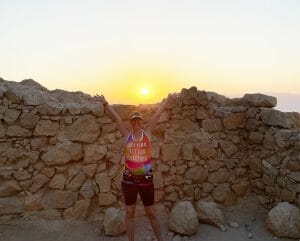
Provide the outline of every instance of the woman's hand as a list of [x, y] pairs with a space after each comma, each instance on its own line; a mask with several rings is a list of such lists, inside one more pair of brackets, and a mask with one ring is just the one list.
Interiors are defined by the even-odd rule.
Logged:
[[102, 94], [100, 95], [96, 94], [96, 95], [92, 97], [92, 100], [100, 101], [103, 105], [105, 109], [107, 107], [108, 103], [104, 96]]

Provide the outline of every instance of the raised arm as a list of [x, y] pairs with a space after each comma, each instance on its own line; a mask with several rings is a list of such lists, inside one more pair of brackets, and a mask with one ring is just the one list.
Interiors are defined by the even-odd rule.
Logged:
[[172, 94], [169, 94], [167, 98], [163, 100], [163, 101], [158, 108], [156, 112], [149, 121], [146, 130], [147, 128], [147, 130], [150, 134], [151, 132], [155, 127], [160, 116], [165, 109], [166, 107], [173, 97]]
[[94, 98], [101, 101], [104, 107], [108, 112], [110, 116], [113, 120], [116, 123], [117, 127], [124, 137], [128, 136], [129, 132], [129, 131], [126, 127], [126, 126], [120, 117], [117, 113], [107, 101], [103, 95], [99, 96], [100, 95], [96, 95]]

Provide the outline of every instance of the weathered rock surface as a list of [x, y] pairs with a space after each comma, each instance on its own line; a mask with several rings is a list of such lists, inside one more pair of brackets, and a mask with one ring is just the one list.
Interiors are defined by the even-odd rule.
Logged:
[[200, 222], [214, 225], [222, 229], [224, 229], [225, 226], [226, 228], [226, 220], [224, 215], [222, 211], [215, 202], [207, 202], [200, 200], [195, 205], [198, 216], [198, 218]]
[[198, 225], [198, 219], [197, 214], [191, 202], [187, 201], [181, 201], [173, 208], [170, 214], [169, 219], [169, 229], [179, 234], [191, 236], [196, 233]]
[[122, 234], [126, 231], [125, 226], [125, 217], [124, 212], [121, 211], [121, 210], [114, 208], [111, 207], [106, 210], [103, 223], [104, 225], [104, 231], [106, 235], [111, 236], [117, 236]]
[[267, 214], [266, 224], [269, 230], [277, 236], [279, 237], [296, 238], [300, 238], [300, 209], [293, 205], [286, 202], [282, 202], [269, 211], [268, 216]]

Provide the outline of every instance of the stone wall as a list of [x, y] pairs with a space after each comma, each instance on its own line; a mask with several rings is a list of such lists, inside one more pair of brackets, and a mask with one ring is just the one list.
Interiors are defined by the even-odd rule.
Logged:
[[[201, 91], [192, 86], [191, 89], [183, 89], [178, 95], [178, 99], [169, 105], [161, 116], [158, 124], [152, 134], [152, 153], [156, 200], [170, 209], [179, 200], [212, 200], [227, 205], [231, 205], [248, 192], [254, 192], [264, 205], [271, 207], [280, 200], [294, 203], [300, 208], [300, 113], [284, 113], [271, 108], [276, 105], [276, 98], [260, 94], [247, 94], [242, 98], [230, 99], [212, 92]], [[89, 95], [79, 92], [70, 92], [59, 90], [50, 91], [32, 80], [25, 80], [19, 83], [0, 79], [0, 216], [30, 216], [35, 215], [49, 218], [70, 217], [81, 219], [95, 220], [100, 217], [107, 208], [113, 206], [122, 206], [122, 197], [120, 187], [120, 181], [123, 167], [122, 154], [123, 138], [111, 119], [105, 112], [102, 103], [89, 99]], [[118, 112], [122, 119], [128, 123], [127, 116], [135, 109], [143, 112], [146, 120], [156, 111], [158, 105], [114, 105], [114, 109]]]

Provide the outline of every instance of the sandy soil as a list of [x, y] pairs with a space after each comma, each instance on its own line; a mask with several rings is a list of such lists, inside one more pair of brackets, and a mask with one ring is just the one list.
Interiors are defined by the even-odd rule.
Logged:
[[[184, 237], [173, 233], [168, 230], [167, 222], [168, 222], [166, 214], [161, 214], [159, 218], [163, 237], [165, 241], [194, 241], [198, 240], [205, 241], [243, 241], [247, 240], [264, 241], [276, 241], [280, 240], [287, 241], [295, 241], [295, 239], [284, 239], [278, 238], [271, 234], [266, 228], [264, 224], [265, 216], [267, 212], [261, 205], [259, 205], [254, 197], [250, 197], [240, 201], [237, 205], [223, 209], [228, 222], [236, 222], [240, 226], [236, 228], [229, 227], [225, 233], [218, 228], [210, 225], [203, 224], [199, 224], [199, 228], [196, 234], [191, 237]], [[103, 234], [103, 230], [101, 222], [92, 222], [69, 220], [28, 220], [20, 219], [18, 220], [8, 221], [0, 223], [0, 241], [53, 241], [51, 240], [61, 241], [128, 241], [125, 234], [118, 237], [108, 237]], [[148, 221], [146, 217], [137, 213], [136, 222], [136, 228], [135, 241], [150, 241], [155, 240], [154, 235], [151, 229]]]

